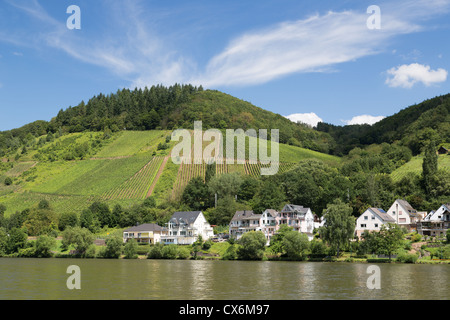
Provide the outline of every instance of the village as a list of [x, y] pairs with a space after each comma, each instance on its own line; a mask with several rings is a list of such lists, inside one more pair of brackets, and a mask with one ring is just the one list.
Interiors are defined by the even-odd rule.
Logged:
[[[266, 239], [266, 246], [270, 245], [271, 238], [278, 232], [283, 225], [291, 227], [295, 231], [306, 235], [309, 241], [313, 240], [317, 230], [325, 225], [326, 220], [313, 213], [311, 209], [298, 205], [286, 204], [281, 211], [267, 209], [261, 214], [255, 214], [252, 210], [236, 211], [229, 224], [229, 230], [228, 234], [215, 235], [213, 228], [208, 222], [201, 211], [175, 212], [166, 226], [162, 227], [156, 224], [143, 224], [123, 230], [123, 243], [133, 239], [139, 243], [189, 245], [194, 244], [200, 237], [204, 240], [211, 240], [217, 242], [224, 241], [228, 239], [239, 240], [245, 234], [252, 231], [259, 231], [263, 233]], [[438, 238], [445, 236], [450, 226], [450, 204], [443, 204], [437, 210], [429, 212], [418, 212], [405, 200], [397, 198], [387, 211], [380, 208], [369, 208], [357, 218], [354, 232], [355, 240], [361, 240], [364, 234], [380, 231], [383, 225], [395, 224], [409, 232], [415, 232], [421, 236]]]

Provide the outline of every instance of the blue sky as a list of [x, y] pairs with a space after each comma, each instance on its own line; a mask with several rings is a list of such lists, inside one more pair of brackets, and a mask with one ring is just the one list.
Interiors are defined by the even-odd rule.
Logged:
[[[302, 1], [284, 0], [234, 1], [192, 0], [188, 1], [38, 0], [0, 0], [0, 130], [12, 129], [36, 120], [50, 120], [60, 110], [87, 100], [99, 93], [110, 94], [122, 88], [146, 87], [156, 84], [190, 83], [222, 91], [294, 120], [315, 123], [320, 120], [339, 125], [351, 123], [371, 123], [411, 105], [450, 91], [448, 72], [450, 68], [450, 0], [359, 1]], [[66, 12], [69, 5], [77, 5], [81, 12], [81, 29], [68, 30], [66, 22], [71, 15]], [[374, 17], [367, 9], [373, 4], [380, 8], [380, 29], [369, 29], [366, 22]]]

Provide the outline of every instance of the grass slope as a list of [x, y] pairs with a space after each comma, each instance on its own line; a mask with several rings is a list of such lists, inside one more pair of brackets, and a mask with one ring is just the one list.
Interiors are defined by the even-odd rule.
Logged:
[[[0, 185], [0, 202], [7, 206], [6, 215], [32, 207], [43, 199], [47, 199], [57, 212], [80, 212], [98, 199], [106, 202], [112, 207], [115, 203], [126, 207], [146, 197], [152, 187], [152, 195], [159, 201], [172, 197], [178, 197], [190, 179], [195, 176], [204, 177], [206, 165], [175, 165], [170, 157], [164, 162], [176, 142], [171, 142], [168, 150], [157, 150], [157, 144], [164, 142], [170, 131], [125, 131], [113, 134], [112, 139], [104, 141], [97, 152], [82, 160], [64, 161], [65, 160], [33, 162], [28, 156], [24, 162], [14, 162], [12, 167], [0, 173], [1, 178], [11, 177], [15, 180], [12, 186]], [[280, 144], [279, 173], [287, 170], [300, 160], [315, 158], [337, 166], [340, 162], [340, 158], [293, 146]], [[260, 175], [261, 163], [252, 164], [247, 161], [245, 165], [227, 164], [217, 165], [217, 174], [233, 172], [255, 176]], [[60, 147], [64, 141], [83, 141], [99, 135], [86, 132], [59, 138], [51, 145], [64, 150]], [[48, 145], [41, 149], [33, 150], [33, 154], [49, 149]], [[210, 143], [205, 143], [204, 148]]]
[[[391, 173], [391, 176], [394, 182], [401, 180], [405, 176], [410, 173], [418, 174], [418, 175], [422, 174], [423, 155], [419, 155], [414, 157], [408, 162], [402, 166]], [[450, 171], [450, 155], [438, 155], [438, 168]]]

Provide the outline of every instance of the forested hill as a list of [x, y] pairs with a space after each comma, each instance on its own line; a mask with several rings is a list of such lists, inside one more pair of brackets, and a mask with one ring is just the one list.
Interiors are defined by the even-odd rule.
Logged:
[[339, 126], [323, 123], [319, 123], [317, 127], [318, 131], [329, 133], [334, 139], [336, 143], [334, 148], [331, 153], [337, 155], [342, 155], [346, 154], [355, 147], [359, 147], [386, 142], [390, 144], [397, 141], [401, 144], [410, 148], [414, 155], [420, 153], [430, 140], [434, 140], [436, 144], [447, 143], [450, 141], [450, 94], [448, 94], [430, 99], [404, 109], [394, 115], [390, 116], [371, 126], [367, 125], [357, 125]]
[[108, 95], [100, 94], [92, 98], [87, 102], [82, 101], [76, 106], [61, 109], [57, 115], [50, 121], [37, 121], [20, 128], [0, 133], [0, 149], [3, 154], [13, 152], [33, 138], [49, 133], [61, 135], [67, 133], [110, 130], [114, 132], [124, 130], [172, 130], [178, 128], [192, 129], [195, 121], [203, 120], [203, 129], [213, 128], [224, 129], [228, 128], [257, 129], [273, 129], [280, 129], [280, 142], [306, 148], [325, 153], [332, 149], [333, 140], [329, 134], [314, 130], [308, 126], [294, 123], [282, 116], [265, 110], [227, 94], [217, 91], [208, 90], [190, 85], [175, 85], [169, 87], [159, 86], [136, 90], [123, 89]]

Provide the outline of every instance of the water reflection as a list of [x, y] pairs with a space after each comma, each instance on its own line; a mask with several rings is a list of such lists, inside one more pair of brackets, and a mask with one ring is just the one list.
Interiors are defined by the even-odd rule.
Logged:
[[[450, 299], [450, 290], [448, 284], [450, 273], [450, 265], [428, 265], [380, 264], [381, 290], [369, 290], [366, 284], [368, 278], [367, 269], [370, 264], [342, 263], [243, 261], [231, 261], [129, 260], [35, 259], [0, 259], [0, 299], [169, 299], [173, 300], [182, 299], [192, 300], [213, 299], [221, 300], [226, 299], [245, 300], [249, 299], [268, 300], [345, 299], [386, 299], [390, 300], [423, 299]], [[68, 265], [77, 264], [81, 269], [81, 290], [67, 290], [66, 281], [69, 276], [66, 272]]]

